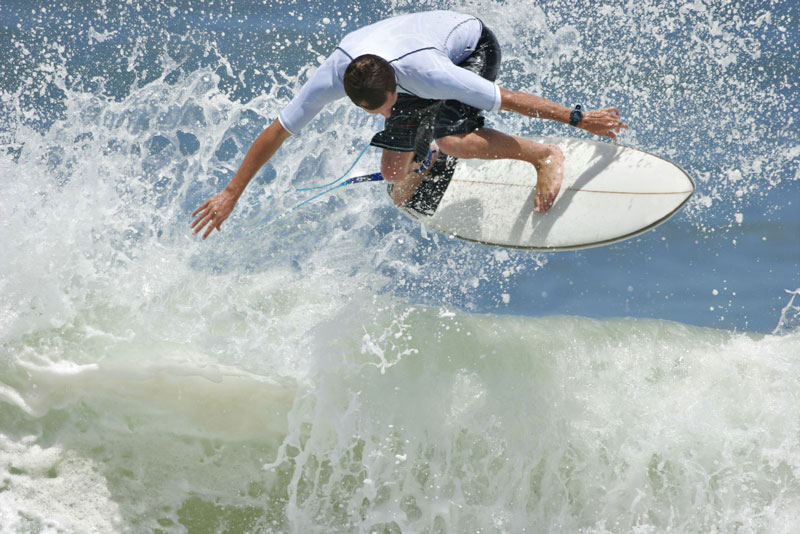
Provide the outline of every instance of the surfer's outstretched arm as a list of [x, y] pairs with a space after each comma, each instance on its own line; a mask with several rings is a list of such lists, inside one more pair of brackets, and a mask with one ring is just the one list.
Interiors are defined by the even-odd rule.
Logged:
[[[500, 87], [501, 103], [499, 110], [510, 111], [531, 117], [553, 120], [569, 124], [571, 109], [567, 107], [535, 95], [519, 91], [510, 91]], [[598, 110], [586, 111], [577, 126], [596, 135], [608, 136], [616, 140], [615, 132], [629, 128], [626, 124], [620, 121], [619, 112], [615, 106]]]
[[286, 139], [291, 135], [281, 124], [279, 120], [274, 120], [272, 124], [264, 130], [252, 144], [235, 175], [223, 190], [210, 198], [200, 206], [192, 213], [192, 217], [197, 217], [190, 223], [195, 235], [207, 226], [206, 230], [203, 234], [202, 239], [206, 239], [215, 228], [219, 231], [221, 225], [231, 213], [236, 203], [248, 184], [261, 167], [270, 159]]

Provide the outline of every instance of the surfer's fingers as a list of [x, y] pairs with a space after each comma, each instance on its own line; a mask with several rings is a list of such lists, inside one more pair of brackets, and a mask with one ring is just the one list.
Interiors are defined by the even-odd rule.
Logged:
[[[201, 215], [198, 219], [198, 224], [194, 229], [193, 233], [196, 234], [202, 231], [205, 226], [209, 225], [203, 238], [208, 235], [215, 225], [216, 224], [214, 219], [217, 213], [209, 209], [206, 213]], [[217, 222], [221, 223], [222, 219]]]
[[202, 238], [205, 239], [213, 232], [214, 228], [219, 232], [221, 232], [221, 227], [222, 223], [226, 220], [227, 216], [220, 216], [217, 214], [215, 214], [216, 219], [212, 218], [211, 223], [204, 234]]
[[212, 208], [208, 207], [201, 212], [194, 220], [190, 225], [191, 228], [195, 228], [195, 233], [199, 231], [212, 217], [213, 212]]
[[203, 216], [196, 219], [192, 226], [193, 230], [193, 234], [199, 233], [206, 225], [209, 221], [208, 216]]
[[202, 221], [205, 216], [205, 214], [199, 214], [190, 224], [190, 228], [194, 228]]
[[213, 214], [208, 216], [206, 220], [204, 221], [202, 226], [195, 230], [195, 233], [198, 233], [201, 229], [207, 225], [205, 231], [202, 236], [202, 239], [205, 240], [211, 233], [214, 229], [221, 221], [215, 222]]
[[216, 226], [212, 220], [212, 224], [209, 225], [207, 229], [204, 233], [202, 237], [204, 241], [212, 232]]
[[207, 200], [192, 213], [191, 216], [193, 217], [199, 213], [203, 210], [209, 205], [210, 200], [211, 199]]
[[204, 209], [199, 208], [191, 215], [196, 218], [190, 223], [190, 227], [195, 227], [207, 214]]
[[628, 129], [627, 124], [623, 123], [617, 119], [615, 120], [610, 120], [605, 123], [605, 125], [608, 129], [610, 131], [620, 132], [623, 129]]
[[619, 110], [615, 107], [607, 107], [609, 108], [605, 108], [597, 110], [598, 112], [604, 116], [610, 116], [616, 119], [618, 119], [620, 115]]

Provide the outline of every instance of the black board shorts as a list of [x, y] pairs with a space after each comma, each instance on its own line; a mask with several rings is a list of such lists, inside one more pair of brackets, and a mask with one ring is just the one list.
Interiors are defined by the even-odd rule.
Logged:
[[[403, 152], [415, 151], [415, 161], [425, 161], [432, 140], [450, 135], [468, 133], [484, 126], [484, 118], [481, 110], [456, 100], [437, 100], [425, 99], [405, 93], [399, 93], [397, 102], [392, 108], [390, 117], [386, 119], [384, 129], [372, 138], [371, 146]], [[500, 45], [492, 31], [482, 24], [482, 31], [474, 52], [461, 62], [458, 66], [478, 74], [482, 77], [494, 82], [498, 75], [501, 59]]]

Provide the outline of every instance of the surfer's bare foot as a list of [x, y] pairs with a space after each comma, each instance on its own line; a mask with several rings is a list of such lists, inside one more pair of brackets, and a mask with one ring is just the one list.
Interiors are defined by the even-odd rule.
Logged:
[[545, 155], [541, 157], [533, 163], [537, 171], [537, 182], [535, 187], [534, 206], [534, 211], [541, 213], [547, 211], [552, 205], [560, 189], [563, 177], [564, 163], [564, 157], [560, 148], [553, 144], [544, 145], [546, 151]]

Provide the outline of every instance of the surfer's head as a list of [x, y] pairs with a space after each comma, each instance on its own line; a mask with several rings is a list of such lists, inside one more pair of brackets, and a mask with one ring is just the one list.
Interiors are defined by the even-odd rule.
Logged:
[[349, 65], [344, 74], [343, 83], [346, 94], [355, 104], [371, 113], [379, 113], [388, 117], [397, 96], [396, 88], [397, 88], [394, 70], [387, 61], [377, 55], [367, 54], [355, 58]]

